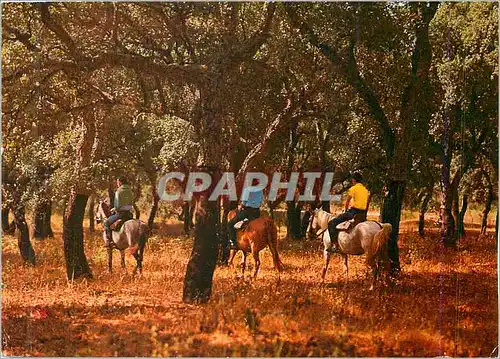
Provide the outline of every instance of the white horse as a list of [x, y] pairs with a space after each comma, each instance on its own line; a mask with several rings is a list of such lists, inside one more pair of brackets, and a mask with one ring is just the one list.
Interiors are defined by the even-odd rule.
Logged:
[[[149, 231], [147, 224], [137, 219], [131, 219], [123, 223], [119, 231], [112, 230], [112, 235], [113, 243], [107, 248], [108, 256], [108, 267], [110, 274], [112, 271], [112, 253], [113, 247], [117, 248], [120, 252], [121, 256], [121, 264], [123, 269], [125, 269], [125, 249], [130, 248], [130, 252], [136, 260], [137, 264], [133, 271], [134, 275], [139, 268], [139, 272], [142, 272], [142, 265], [144, 249], [148, 237]], [[110, 215], [110, 209], [106, 202], [100, 201], [96, 211], [96, 219], [97, 223], [105, 221]], [[104, 230], [103, 236], [104, 241], [106, 241], [106, 234]]]
[[[388, 247], [387, 244], [392, 228], [391, 224], [387, 223], [380, 223], [373, 221], [365, 221], [358, 224], [352, 229], [346, 230], [346, 222], [340, 224], [336, 227], [341, 231], [338, 236], [339, 253], [343, 256], [346, 277], [348, 273], [348, 268], [347, 255], [359, 255], [366, 254], [366, 264], [371, 269], [373, 276], [373, 281], [370, 290], [374, 288], [375, 283], [383, 269], [387, 273], [389, 269]], [[324, 252], [324, 266], [322, 270], [322, 278], [324, 281], [331, 255], [332, 244], [328, 229], [328, 222], [334, 218], [335, 216], [321, 209], [315, 209], [311, 224], [311, 229], [320, 236], [321, 232], [323, 236]]]

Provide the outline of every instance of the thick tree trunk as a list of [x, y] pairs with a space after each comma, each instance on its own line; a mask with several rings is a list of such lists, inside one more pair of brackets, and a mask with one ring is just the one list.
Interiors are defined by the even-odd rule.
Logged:
[[422, 199], [419, 216], [418, 229], [419, 234], [422, 236], [424, 235], [425, 223], [425, 213], [426, 213], [428, 209], [428, 205], [432, 196], [432, 191], [426, 191]]
[[3, 205], [2, 208], [2, 232], [5, 234], [10, 234], [10, 230], [9, 215], [10, 210], [8, 206], [7, 205]]
[[400, 272], [399, 251], [397, 242], [399, 230], [399, 225], [406, 183], [403, 181], [391, 181], [387, 186], [388, 193], [384, 199], [381, 215], [381, 221], [384, 223], [389, 223], [393, 226], [388, 245], [388, 250], [391, 267], [391, 271], [394, 275]]
[[457, 233], [457, 235], [459, 238], [464, 236], [465, 234], [464, 218], [468, 205], [468, 194], [464, 194], [462, 200], [462, 207], [458, 214]]
[[455, 223], [454, 218], [452, 212], [452, 204], [453, 200], [451, 187], [450, 189], [448, 184], [448, 188], [442, 188], [441, 213], [440, 212], [441, 220], [441, 231], [443, 243], [447, 246], [451, 246], [455, 245], [456, 240], [455, 235]]
[[29, 232], [25, 217], [25, 210], [23, 205], [17, 205], [16, 207], [12, 208], [14, 216], [15, 225], [18, 230], [18, 247], [20, 251], [21, 256], [23, 260], [33, 265], [36, 263], [35, 253], [29, 238]]
[[70, 281], [81, 277], [92, 278], [92, 275], [84, 252], [83, 233], [83, 224], [85, 213], [85, 209], [88, 198], [88, 195], [78, 194], [73, 190], [68, 200], [67, 206], [65, 211], [63, 225], [63, 238], [64, 250], [66, 262], [67, 276]]
[[216, 201], [208, 201], [209, 193], [201, 196], [197, 203], [196, 216], [195, 236], [193, 249], [187, 267], [184, 281], [183, 296], [184, 303], [205, 303], [210, 299], [212, 290], [212, 280], [217, 260], [218, 245], [217, 230], [218, 226], [217, 222], [218, 218], [217, 211], [218, 206]]
[[148, 222], [148, 226], [151, 231], [153, 231], [154, 222], [157, 212], [160, 198], [157, 192], [156, 184], [153, 180], [152, 183], [152, 189], [153, 201], [150, 212], [149, 211]]
[[95, 215], [94, 211], [95, 201], [95, 197], [96, 196], [92, 195], [89, 197], [88, 204], [88, 212], [89, 230], [90, 232], [94, 232], [95, 230]]
[[34, 238], [39, 239], [44, 239], [48, 237], [53, 237], [53, 232], [51, 226], [51, 212], [52, 202], [49, 200], [42, 200], [38, 202], [35, 208], [33, 216]]
[[185, 202], [183, 210], [184, 231], [186, 235], [189, 235], [193, 226], [193, 224], [194, 206], [189, 202]]
[[298, 239], [302, 238], [301, 221], [300, 215], [301, 213], [301, 205], [296, 205], [296, 201], [286, 201], [287, 211], [287, 237], [291, 239]]
[[487, 228], [487, 223], [489, 212], [490, 212], [492, 203], [494, 198], [493, 191], [492, 187], [489, 187], [488, 190], [486, 198], [485, 207], [483, 211], [482, 216], [481, 234], [486, 234]]

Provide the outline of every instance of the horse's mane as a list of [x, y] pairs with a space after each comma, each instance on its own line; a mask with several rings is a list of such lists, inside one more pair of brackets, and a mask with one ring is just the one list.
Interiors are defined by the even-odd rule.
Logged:
[[106, 216], [109, 216], [111, 210], [109, 204], [105, 201], [100, 201], [96, 209], [96, 213], [100, 212], [99, 211], [99, 207], [101, 207], [101, 209]]
[[329, 221], [335, 217], [334, 215], [322, 209], [319, 209], [317, 213], [317, 219], [319, 224], [321, 228], [325, 228], [328, 224]]

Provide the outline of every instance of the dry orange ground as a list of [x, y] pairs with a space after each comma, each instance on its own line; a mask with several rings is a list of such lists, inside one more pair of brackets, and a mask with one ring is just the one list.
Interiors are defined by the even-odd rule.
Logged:
[[113, 276], [106, 273], [106, 255], [100, 235], [85, 235], [86, 251], [95, 280], [68, 282], [65, 275], [61, 235], [60, 218], [55, 218], [56, 238], [34, 243], [38, 263], [34, 268], [22, 265], [14, 237], [4, 236], [2, 247], [2, 351], [4, 355], [83, 356], [410, 356], [489, 356], [496, 346], [498, 337], [497, 258], [496, 242], [493, 235], [481, 236], [472, 230], [461, 242], [459, 251], [445, 250], [440, 264], [441, 251], [437, 231], [421, 238], [404, 227], [400, 239], [400, 253], [403, 269], [401, 279], [392, 286], [369, 291], [362, 258], [351, 258], [349, 279], [345, 280], [340, 257], [333, 257], [326, 283], [320, 283], [319, 275], [322, 264], [321, 244], [317, 242], [281, 242], [281, 255], [287, 269], [278, 286], [269, 251], [263, 250], [261, 271], [256, 281], [238, 279], [234, 268], [217, 268], [214, 278], [213, 298], [209, 304], [197, 306], [183, 304], [181, 298], [184, 270], [193, 240], [177, 235], [165, 235], [175, 227], [169, 224], [149, 240], [145, 255], [145, 272], [142, 277], [131, 277], [133, 258], [127, 257], [129, 275], [122, 273], [119, 266], [119, 254], [115, 252]]

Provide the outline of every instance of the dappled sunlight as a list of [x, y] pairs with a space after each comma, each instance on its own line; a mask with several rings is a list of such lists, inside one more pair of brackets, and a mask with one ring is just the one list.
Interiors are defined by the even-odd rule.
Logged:
[[497, 325], [496, 246], [494, 238], [470, 232], [461, 242], [459, 250], [445, 249], [440, 263], [439, 233], [431, 231], [424, 238], [415, 233], [401, 234], [400, 250], [403, 272], [398, 280], [387, 286], [380, 286], [371, 291], [363, 257], [349, 257], [349, 277], [345, 276], [341, 257], [333, 256], [325, 281], [321, 283], [322, 251], [320, 243], [312, 241], [280, 241], [280, 253], [286, 268], [278, 282], [270, 251], [266, 249], [261, 252], [261, 269], [256, 280], [250, 278], [254, 260], [248, 257], [245, 276], [241, 277], [238, 254], [232, 267], [217, 267], [214, 276], [212, 299], [208, 305], [198, 306], [181, 303], [185, 267], [191, 250], [192, 238], [166, 235], [160, 230], [150, 238], [145, 251], [143, 276], [131, 276], [133, 259], [127, 254], [127, 273], [120, 268], [118, 251], [114, 251], [114, 273], [107, 274], [106, 253], [99, 233], [85, 233], [86, 252], [95, 279], [70, 282], [66, 280], [60, 228], [55, 217], [55, 238], [34, 242], [38, 262], [36, 267], [23, 265], [17, 251], [16, 238], [5, 235], [3, 242], [3, 351], [5, 355], [193, 356], [436, 356], [440, 347], [449, 356], [488, 356], [496, 345]]

